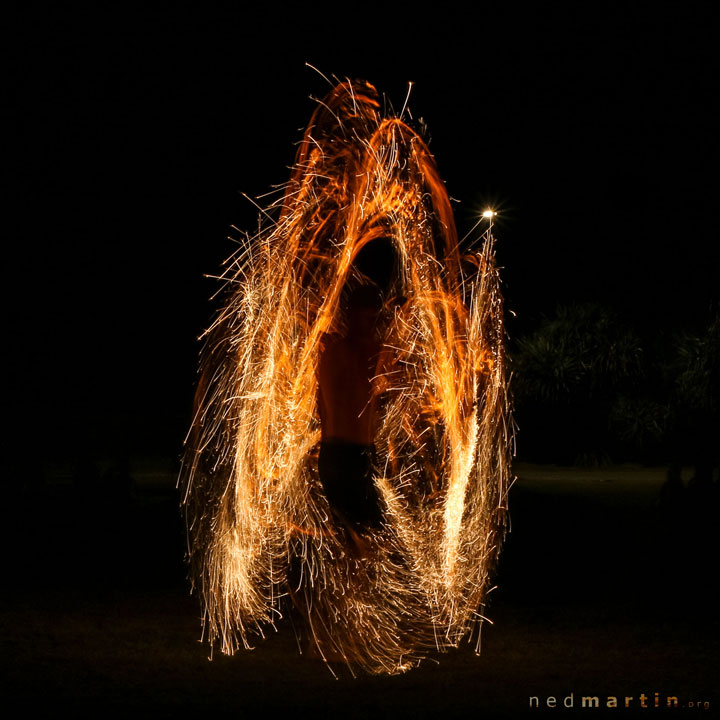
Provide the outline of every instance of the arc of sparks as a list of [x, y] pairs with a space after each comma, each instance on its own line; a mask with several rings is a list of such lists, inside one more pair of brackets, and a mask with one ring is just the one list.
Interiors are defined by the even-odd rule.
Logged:
[[[203, 604], [205, 636], [230, 654], [275, 622], [289, 601], [302, 612], [321, 652], [372, 673], [399, 673], [415, 665], [432, 650], [454, 647], [480, 620], [504, 532], [512, 439], [501, 297], [490, 230], [480, 251], [461, 256], [449, 197], [425, 142], [399, 118], [381, 116], [377, 93], [370, 84], [344, 82], [335, 87], [317, 107], [304, 136], [282, 199], [266, 210], [275, 219], [226, 264], [226, 303], [205, 335], [194, 415], [181, 474], [193, 582]], [[363, 535], [364, 551], [358, 554], [335, 518], [318, 476], [318, 447], [321, 437], [318, 403], [318, 365], [324, 337], [338, 322], [343, 288], [359, 276], [355, 261], [366, 246], [381, 240], [390, 244], [396, 261], [383, 303], [383, 367], [373, 380], [373, 400], [377, 409], [373, 477], [383, 516], [382, 527]]]

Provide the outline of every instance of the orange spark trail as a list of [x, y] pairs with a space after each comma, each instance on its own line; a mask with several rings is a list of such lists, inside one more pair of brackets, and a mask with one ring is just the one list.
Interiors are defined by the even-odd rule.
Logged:
[[[423, 139], [398, 118], [381, 116], [376, 90], [366, 83], [340, 83], [317, 107], [307, 128], [283, 197], [264, 214], [277, 218], [226, 263], [226, 303], [205, 336], [193, 423], [188, 438], [182, 476], [193, 582], [203, 604], [205, 637], [230, 654], [279, 618], [288, 601], [303, 613], [320, 652], [372, 673], [398, 673], [416, 665], [431, 650], [455, 647], [480, 621], [504, 533], [513, 436], [508, 397], [502, 303], [490, 230], [479, 252], [460, 256], [450, 199]], [[395, 260], [392, 276], [383, 295], [381, 361], [372, 383], [372, 405], [376, 408], [374, 481], [382, 510], [382, 527], [354, 534], [339, 521], [325, 495], [317, 470], [321, 429], [318, 405], [318, 366], [324, 336], [341, 326], [343, 288], [370, 282], [355, 263], [362, 250], [374, 242], [390, 242]]]

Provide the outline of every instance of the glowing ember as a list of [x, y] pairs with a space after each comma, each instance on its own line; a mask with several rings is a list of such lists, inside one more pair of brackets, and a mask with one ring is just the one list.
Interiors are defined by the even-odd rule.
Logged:
[[[429, 651], [454, 647], [481, 619], [504, 529], [513, 428], [508, 407], [502, 304], [490, 230], [481, 251], [460, 257], [450, 200], [428, 149], [419, 136], [398, 118], [382, 118], [375, 89], [366, 83], [342, 83], [319, 103], [305, 134], [284, 196], [263, 214], [277, 218], [226, 263], [227, 296], [223, 309], [206, 334], [194, 419], [188, 439], [182, 477], [193, 581], [203, 603], [206, 638], [229, 654], [278, 619], [289, 602], [303, 614], [320, 654], [375, 673], [398, 673], [416, 665]], [[375, 287], [382, 304], [375, 317], [380, 349], [369, 385], [367, 418], [374, 440], [372, 474], [382, 520], [373, 527], [345, 521], [327, 497], [317, 464], [323, 430], [318, 399], [321, 357], [331, 338], [343, 335], [348, 288]], [[386, 260], [368, 263], [366, 256], [380, 247]]]

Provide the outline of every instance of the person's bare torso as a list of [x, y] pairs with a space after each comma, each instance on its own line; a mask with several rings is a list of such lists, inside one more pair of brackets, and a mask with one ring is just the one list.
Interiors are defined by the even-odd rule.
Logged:
[[346, 337], [336, 334], [326, 334], [323, 339], [323, 347], [319, 364], [319, 406], [323, 441], [340, 441], [368, 445], [373, 444], [374, 426], [373, 379], [375, 374], [381, 344], [372, 333], [350, 334]]

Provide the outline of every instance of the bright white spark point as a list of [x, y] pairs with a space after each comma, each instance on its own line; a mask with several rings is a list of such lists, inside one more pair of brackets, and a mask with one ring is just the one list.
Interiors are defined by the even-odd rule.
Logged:
[[[513, 423], [509, 412], [502, 304], [490, 230], [486, 231], [481, 250], [461, 256], [450, 201], [431, 154], [422, 139], [397, 117], [382, 118], [376, 89], [365, 83], [342, 83], [319, 103], [306, 132], [283, 197], [262, 212], [271, 221], [225, 265], [225, 305], [206, 334], [194, 412], [181, 474], [193, 585], [203, 605], [205, 637], [230, 655], [290, 609], [300, 614], [320, 653], [371, 673], [399, 673], [417, 665], [431, 650], [455, 647], [481, 621], [505, 527]], [[372, 480], [379, 496], [380, 528], [350, 528], [327, 499], [317, 466], [322, 427], [318, 408], [319, 364], [325, 338], [343, 324], [343, 288], [361, 280], [353, 262], [363, 248], [377, 239], [391, 244], [395, 259], [377, 330], [383, 359], [370, 383], [374, 419]]]
[[494, 217], [497, 213], [495, 211], [491, 210], [487, 210], [482, 213], [483, 218], [490, 218]]

